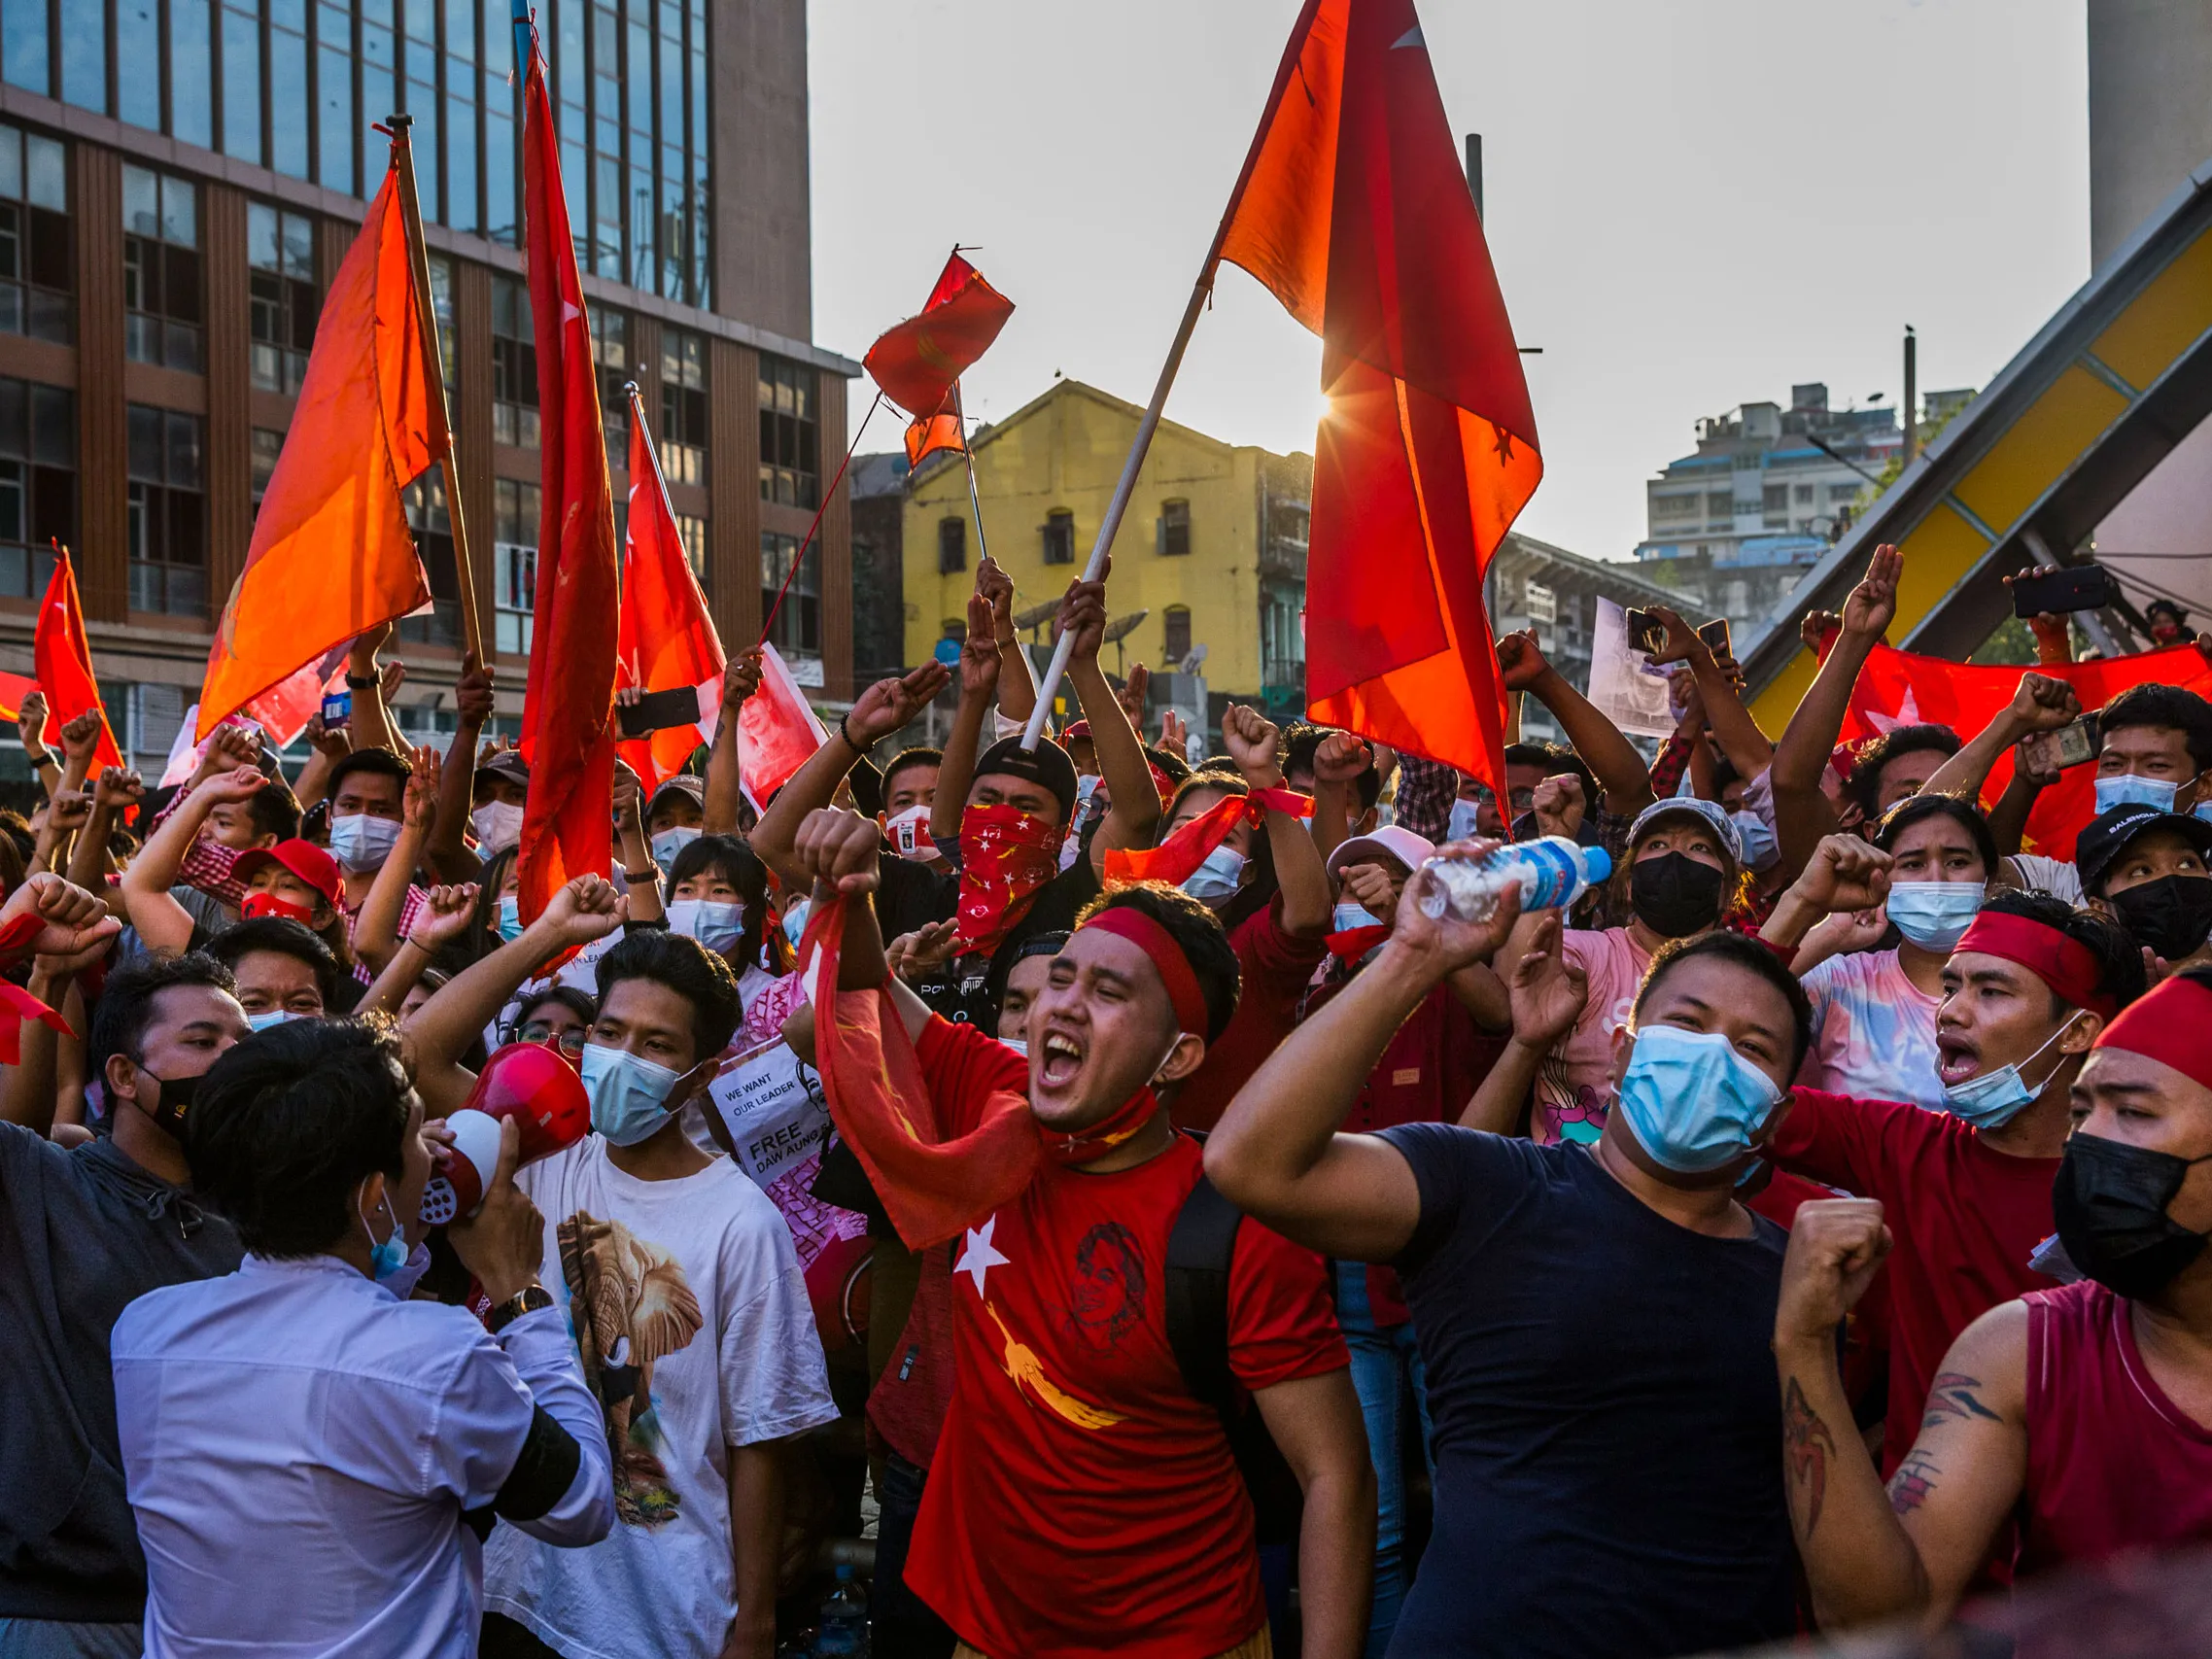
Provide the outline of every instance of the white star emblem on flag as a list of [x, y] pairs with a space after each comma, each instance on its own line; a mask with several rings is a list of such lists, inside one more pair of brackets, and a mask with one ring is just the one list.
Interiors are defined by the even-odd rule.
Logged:
[[964, 1249], [953, 1272], [969, 1274], [975, 1285], [980, 1298], [985, 1296], [985, 1276], [989, 1267], [1009, 1263], [1010, 1260], [996, 1250], [993, 1241], [996, 1219], [994, 1214], [980, 1230], [972, 1228], [967, 1229]]
[[1912, 687], [1908, 684], [1902, 704], [1895, 714], [1884, 714], [1871, 709], [1866, 712], [1867, 721], [1879, 732], [1885, 734], [1899, 727], [1923, 724]]

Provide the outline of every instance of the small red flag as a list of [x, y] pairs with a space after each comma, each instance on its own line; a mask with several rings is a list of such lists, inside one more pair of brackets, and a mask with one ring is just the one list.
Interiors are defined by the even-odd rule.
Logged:
[[1324, 341], [1323, 388], [1333, 399], [1317, 438], [1308, 565], [1307, 697], [1312, 717], [1457, 767], [1500, 787], [1505, 701], [1481, 588], [1488, 562], [1542, 474], [1535, 425], [1515, 342], [1411, 0], [1306, 0], [1223, 227], [1219, 256], [1252, 273]]
[[740, 764], [741, 788], [757, 812], [764, 812], [773, 796], [828, 740], [828, 735], [782, 658], [772, 644], [762, 644], [760, 688], [741, 706], [736, 741]]
[[38, 688], [36, 678], [0, 672], [0, 721], [14, 723], [18, 720], [21, 704], [30, 692]]
[[[717, 709], [726, 655], [674, 522], [642, 421], [632, 421], [629, 457], [630, 488], [617, 652], [619, 685], [652, 692], [686, 688], [699, 690], [702, 709]], [[659, 730], [646, 739], [622, 743], [623, 757], [650, 788], [674, 772], [710, 734], [710, 725], [695, 724]]]
[[122, 765], [122, 757], [102, 705], [92, 665], [77, 582], [68, 549], [56, 546], [54, 567], [37, 620], [34, 637], [34, 668], [37, 684], [45, 695], [49, 712], [42, 741], [51, 748], [59, 748], [61, 726], [87, 710], [100, 710], [101, 733], [91, 771], [95, 778], [102, 767]]
[[956, 252], [949, 259], [921, 313], [887, 329], [870, 348], [863, 363], [888, 399], [918, 419], [950, 412], [948, 403], [954, 381], [989, 348], [1015, 308]]
[[941, 451], [964, 453], [966, 448], [959, 416], [955, 411], [941, 410], [937, 413], [912, 421], [905, 434], [905, 445], [911, 470], [929, 455]]
[[[2096, 661], [2027, 667], [1962, 664], [1876, 644], [1854, 685], [1840, 738], [1847, 743], [1871, 740], [1896, 727], [1931, 723], [1949, 726], [1967, 740], [1980, 733], [2012, 699], [2024, 673], [2034, 673], [2063, 680], [2074, 689], [2085, 711], [2099, 709], [2126, 688], [2139, 683], [2173, 684], [2212, 698], [2212, 667], [2194, 644]], [[2093, 815], [2093, 766], [2068, 767], [2038, 798], [2025, 825], [2025, 850], [2064, 860], [2073, 858], [2075, 839]], [[2014, 759], [2010, 749], [2000, 756], [1984, 786], [1984, 800], [1993, 805], [2011, 781]]]
[[610, 804], [615, 744], [611, 716], [617, 653], [618, 579], [608, 466], [591, 343], [540, 54], [533, 39], [525, 80], [524, 179], [528, 276], [535, 332], [540, 413], [541, 506], [534, 633], [520, 746], [530, 766], [530, 783], [519, 846], [519, 903], [525, 922], [537, 916], [554, 891], [576, 875], [607, 873], [613, 855]]

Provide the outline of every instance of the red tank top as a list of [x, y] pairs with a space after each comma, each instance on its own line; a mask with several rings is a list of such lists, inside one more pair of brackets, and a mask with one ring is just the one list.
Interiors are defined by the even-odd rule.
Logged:
[[2029, 1295], [2026, 1386], [2027, 1465], [2017, 1573], [2022, 1577], [2063, 1563], [2094, 1560], [2129, 1548], [2162, 1548], [2212, 1537], [2212, 1432], [2182, 1413], [2152, 1377], [2137, 1348], [2127, 1302], [2091, 1280]]

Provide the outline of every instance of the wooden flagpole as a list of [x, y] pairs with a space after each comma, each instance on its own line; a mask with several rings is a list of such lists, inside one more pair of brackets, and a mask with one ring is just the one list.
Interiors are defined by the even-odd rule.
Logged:
[[485, 662], [474, 570], [452, 436], [441, 348], [421, 218], [410, 138], [412, 116], [396, 113], [386, 118], [400, 163], [399, 200], [410, 252], [410, 269], [421, 326], [423, 358], [432, 396], [432, 408], [438, 424], [445, 498], [456, 566], [466, 653], [480, 668]]

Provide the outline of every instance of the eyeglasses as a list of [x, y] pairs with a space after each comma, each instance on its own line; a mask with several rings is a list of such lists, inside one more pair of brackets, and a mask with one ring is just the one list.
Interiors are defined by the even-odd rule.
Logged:
[[580, 1053], [586, 1042], [586, 1032], [580, 1028], [563, 1028], [557, 1032], [550, 1024], [540, 1021], [531, 1021], [520, 1026], [515, 1033], [515, 1041], [542, 1044], [550, 1040], [555, 1041], [564, 1052], [572, 1054]]

